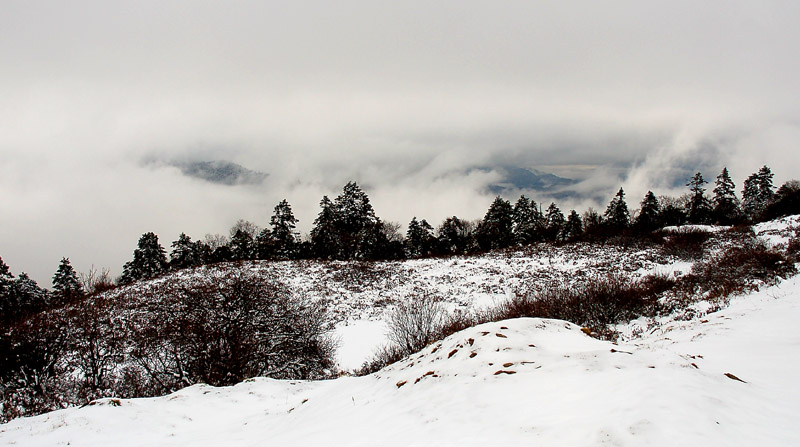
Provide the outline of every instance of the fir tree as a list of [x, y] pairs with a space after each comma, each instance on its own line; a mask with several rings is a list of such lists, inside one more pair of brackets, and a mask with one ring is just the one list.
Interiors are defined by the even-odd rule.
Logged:
[[472, 233], [469, 223], [455, 216], [452, 216], [445, 219], [437, 230], [439, 245], [444, 252], [450, 254], [464, 254], [469, 250]]
[[560, 240], [563, 235], [562, 233], [566, 220], [563, 214], [556, 204], [551, 202], [545, 215], [546, 238], [549, 240]]
[[138, 245], [133, 254], [133, 260], [124, 265], [122, 275], [120, 279], [120, 284], [127, 284], [137, 280], [153, 278], [161, 274], [166, 270], [167, 264], [166, 253], [164, 249], [158, 242], [158, 236], [151, 232], [147, 232], [142, 235], [139, 240]]
[[620, 188], [616, 195], [609, 204], [604, 215], [604, 220], [607, 225], [614, 230], [621, 230], [627, 228], [630, 224], [630, 214], [626, 203], [624, 199], [624, 193], [623, 188]]
[[328, 259], [334, 259], [339, 251], [339, 244], [337, 224], [338, 219], [334, 203], [325, 195], [320, 202], [321, 211], [313, 224], [314, 226], [310, 234], [311, 238], [312, 250], [317, 257]]
[[719, 176], [717, 176], [714, 189], [713, 208], [713, 215], [715, 223], [724, 225], [728, 225], [736, 223], [741, 219], [741, 207], [738, 199], [735, 193], [735, 185], [730, 176], [725, 166]]
[[198, 251], [198, 245], [192, 241], [190, 237], [184, 233], [181, 233], [177, 241], [173, 241], [171, 245], [172, 249], [169, 263], [172, 268], [177, 269], [181, 269], [196, 266], [202, 263], [201, 255]]
[[282, 258], [291, 258], [295, 257], [297, 253], [299, 236], [296, 231], [296, 225], [298, 221], [293, 214], [290, 204], [284, 199], [274, 208], [274, 212], [270, 220], [271, 232], [272, 240], [275, 245], [275, 250], [277, 255]]
[[431, 254], [433, 247], [433, 228], [426, 220], [418, 221], [416, 217], [413, 217], [408, 226], [405, 243], [405, 247], [406, 255], [411, 258], [426, 256]]
[[743, 209], [746, 216], [751, 222], [755, 222], [761, 219], [767, 207], [772, 200], [774, 195], [772, 181], [773, 175], [768, 167], [765, 164], [758, 172], [751, 175], [745, 180], [742, 195]]
[[582, 236], [583, 232], [583, 224], [582, 220], [580, 216], [575, 210], [571, 210], [563, 230], [563, 239], [569, 241], [573, 241], [578, 239]]
[[235, 261], [253, 259], [255, 252], [254, 241], [252, 235], [241, 229], [237, 229], [231, 240], [229, 246], [231, 253], [231, 259]]
[[689, 181], [686, 185], [690, 190], [690, 199], [688, 213], [688, 217], [689, 223], [696, 224], [701, 224], [708, 223], [711, 210], [711, 206], [704, 194], [705, 188], [702, 186], [707, 183], [703, 178], [701, 173], [697, 172]]
[[544, 225], [544, 219], [535, 202], [522, 195], [515, 204], [513, 210], [513, 234], [518, 244], [529, 244], [542, 238], [542, 232]]
[[344, 259], [360, 258], [362, 259], [375, 257], [375, 254], [381, 251], [381, 245], [387, 242], [385, 236], [381, 237], [382, 233], [380, 221], [377, 217], [367, 195], [356, 183], [351, 181], [345, 185], [342, 192], [336, 199], [334, 203], [335, 215], [335, 233], [338, 238], [338, 249], [337, 258]]
[[53, 297], [58, 304], [65, 304], [70, 302], [75, 299], [79, 298], [83, 295], [83, 291], [74, 268], [72, 267], [68, 258], [62, 258], [58, 268], [52, 279], [53, 291]]
[[658, 200], [652, 191], [648, 191], [642, 201], [640, 207], [640, 211], [636, 219], [635, 226], [638, 232], [649, 233], [656, 229], [660, 226], [660, 216], [661, 210]]
[[484, 218], [478, 226], [476, 233], [480, 247], [484, 250], [488, 250], [508, 247], [513, 244], [514, 240], [513, 229], [513, 209], [511, 203], [498, 196], [490, 206]]

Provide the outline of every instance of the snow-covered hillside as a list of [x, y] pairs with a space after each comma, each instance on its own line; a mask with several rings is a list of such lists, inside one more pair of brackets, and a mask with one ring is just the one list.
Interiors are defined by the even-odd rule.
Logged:
[[693, 321], [671, 322], [629, 344], [616, 345], [588, 337], [577, 326], [558, 320], [518, 319], [486, 324], [454, 334], [422, 352], [370, 376], [315, 382], [278, 381], [258, 378], [227, 389], [198, 385], [158, 399], [104, 400], [86, 408], [64, 410], [33, 418], [16, 420], [0, 428], [0, 442], [4, 445], [49, 446], [204, 445], [346, 445], [350, 446], [471, 445], [703, 445], [750, 446], [766, 442], [772, 446], [800, 445], [800, 433], [795, 420], [800, 411], [800, 388], [796, 382], [800, 368], [800, 334], [795, 327], [800, 318], [800, 280], [794, 278], [779, 285], [733, 300], [730, 307]]
[[[618, 326], [619, 345], [589, 337], [580, 327], [564, 321], [524, 318], [483, 324], [457, 333], [371, 375], [323, 381], [281, 381], [258, 377], [232, 387], [193, 386], [164, 397], [144, 399], [102, 399], [90, 405], [12, 421], [0, 427], [0, 445], [50, 446], [203, 445], [309, 445], [386, 446], [543, 445], [748, 445], [800, 446], [800, 430], [794, 424], [800, 409], [800, 334], [795, 327], [800, 318], [800, 277], [796, 276], [771, 286], [721, 302], [695, 302], [692, 311], [641, 319]], [[453, 309], [470, 309], [498, 302], [522, 288], [541, 287], [551, 283], [572, 284], [610, 273], [638, 277], [655, 271], [678, 277], [691, 269], [691, 263], [650, 248], [579, 244], [562, 249], [545, 245], [479, 257], [376, 263], [257, 262], [237, 266], [265, 276], [281, 278], [298, 297], [330, 300], [340, 342], [338, 361], [343, 369], [355, 368], [385, 339], [383, 319], [396, 302], [432, 293]], [[797, 216], [756, 226], [756, 233], [774, 247], [785, 247], [800, 222]], [[217, 275], [230, 266], [214, 266], [184, 272], [112, 292], [131, 299], [159, 282]], [[726, 244], [722, 230], [706, 246], [711, 252]]]

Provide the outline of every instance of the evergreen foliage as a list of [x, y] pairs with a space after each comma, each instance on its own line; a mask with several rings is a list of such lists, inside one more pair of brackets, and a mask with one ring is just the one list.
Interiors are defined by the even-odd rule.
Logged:
[[774, 196], [772, 181], [773, 175], [768, 167], [765, 164], [758, 172], [751, 175], [745, 180], [742, 195], [742, 205], [745, 216], [749, 221], [754, 222], [760, 220]]
[[608, 206], [604, 214], [604, 221], [608, 227], [614, 230], [619, 230], [626, 229], [630, 224], [630, 214], [626, 203], [624, 199], [624, 193], [623, 188], [620, 188]]
[[769, 219], [796, 214], [800, 214], [800, 183], [796, 180], [791, 180], [784, 183], [776, 192], [772, 201], [765, 211], [765, 218]]
[[52, 279], [53, 293], [54, 300], [60, 304], [64, 304], [81, 297], [83, 295], [83, 291], [74, 268], [72, 267], [68, 258], [62, 258], [58, 268]]
[[431, 254], [434, 248], [435, 239], [432, 226], [424, 219], [419, 222], [415, 215], [409, 223], [405, 243], [405, 252], [407, 257], [413, 258], [427, 256]]
[[202, 253], [203, 244], [200, 242], [196, 243], [192, 241], [190, 237], [184, 233], [180, 233], [178, 240], [171, 243], [172, 250], [169, 263], [171, 268], [180, 269], [201, 265], [204, 261]]
[[153, 278], [165, 272], [168, 264], [165, 251], [158, 241], [158, 236], [151, 232], [147, 232], [142, 235], [138, 241], [138, 245], [133, 254], [133, 260], [126, 263], [123, 268], [123, 272], [119, 282], [122, 284], [128, 284], [137, 280]]
[[641, 233], [648, 233], [653, 231], [660, 227], [660, 220], [661, 208], [658, 200], [652, 191], [648, 191], [642, 201], [640, 206], [640, 210], [635, 222], [635, 229]]
[[255, 254], [255, 243], [253, 237], [249, 233], [242, 229], [237, 229], [231, 240], [229, 245], [231, 257], [231, 260], [236, 261], [253, 259]]
[[513, 210], [513, 233], [517, 243], [525, 245], [543, 239], [542, 231], [544, 228], [544, 218], [535, 201], [527, 198], [526, 196], [522, 195], [515, 204]]
[[311, 238], [312, 250], [316, 256], [325, 259], [334, 259], [339, 252], [339, 243], [337, 231], [337, 216], [336, 209], [333, 202], [325, 195], [320, 202], [321, 211], [314, 222], [314, 226], [311, 232]]
[[299, 240], [299, 235], [296, 230], [296, 225], [298, 221], [295, 217], [288, 201], [284, 199], [275, 206], [273, 215], [270, 220], [271, 232], [271, 240], [274, 245], [274, 250], [276, 255], [281, 258], [293, 258], [297, 255]]
[[563, 214], [556, 204], [551, 202], [545, 215], [545, 235], [546, 239], [551, 241], [563, 239], [563, 230], [566, 223], [566, 220]]
[[692, 224], [702, 224], [709, 223], [711, 212], [711, 204], [704, 195], [705, 189], [703, 185], [707, 183], [703, 178], [701, 173], [697, 172], [689, 181], [686, 185], [690, 190], [690, 199], [688, 211], [688, 221]]
[[582, 220], [580, 216], [575, 210], [571, 210], [563, 230], [563, 239], [569, 241], [573, 241], [578, 239], [582, 236], [583, 232], [583, 224]]
[[452, 216], [445, 219], [437, 230], [439, 245], [441, 250], [447, 254], [465, 254], [471, 247], [471, 243], [473, 235], [470, 223], [455, 216]]
[[513, 208], [509, 201], [503, 199], [497, 196], [489, 208], [484, 218], [478, 226], [476, 233], [478, 243], [481, 249], [488, 250], [510, 247], [514, 242], [513, 225]]
[[735, 185], [730, 176], [726, 166], [717, 178], [715, 183], [713, 203], [713, 221], [718, 224], [725, 225], [729, 225], [737, 223], [741, 220], [742, 214], [740, 203], [735, 193]]

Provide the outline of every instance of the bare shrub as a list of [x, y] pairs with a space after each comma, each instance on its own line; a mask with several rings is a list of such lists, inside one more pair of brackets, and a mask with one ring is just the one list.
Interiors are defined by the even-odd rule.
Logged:
[[79, 281], [85, 295], [89, 296], [113, 289], [117, 286], [110, 274], [110, 270], [107, 268], [96, 269], [93, 264], [88, 272], [79, 274]]
[[447, 319], [447, 312], [439, 301], [431, 295], [425, 295], [399, 304], [389, 316], [387, 323], [388, 329], [388, 337], [391, 342], [398, 346], [405, 352], [410, 353], [418, 351], [437, 339]]
[[784, 254], [769, 248], [761, 241], [755, 240], [750, 240], [742, 246], [731, 247], [720, 254], [707, 260], [698, 262], [693, 265], [691, 273], [681, 278], [681, 284], [686, 296], [695, 296], [703, 293], [708, 298], [723, 298], [733, 294], [745, 293], [758, 287], [759, 283], [773, 284], [780, 278], [786, 278], [797, 272], [793, 262]]
[[178, 287], [163, 288], [157, 292], [159, 299], [148, 299], [144, 320], [137, 324], [133, 357], [151, 378], [155, 387], [166, 391], [201, 382], [217, 386], [234, 384], [252, 376], [264, 376], [287, 379], [304, 379], [323, 378], [333, 363], [334, 344], [324, 335], [328, 329], [324, 302], [303, 302], [293, 297], [281, 284], [246, 273], [237, 273], [229, 276]]
[[662, 248], [666, 254], [685, 259], [696, 259], [703, 255], [704, 245], [710, 238], [712, 234], [707, 231], [692, 227], [668, 233], [662, 233], [664, 240]]

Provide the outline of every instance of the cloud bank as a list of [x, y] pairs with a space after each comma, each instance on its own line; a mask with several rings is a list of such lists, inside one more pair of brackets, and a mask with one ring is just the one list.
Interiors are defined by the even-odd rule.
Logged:
[[[558, 202], [562, 209], [603, 208], [619, 186], [625, 187], [631, 207], [651, 188], [658, 194], [680, 194], [686, 178], [700, 169], [709, 181], [727, 164], [737, 184], [765, 163], [772, 167], [778, 182], [798, 176], [800, 136], [800, 58], [800, 5], [796, 2], [665, 1], [491, 2], [468, 0], [455, 5], [440, 2], [230, 2], [224, 6], [202, 2], [31, 2], [11, 0], [0, 13], [0, 132], [0, 254], [17, 274], [23, 269], [46, 286], [62, 255], [70, 257], [79, 272], [94, 264], [118, 273], [144, 231], [156, 231], [165, 247], [183, 231], [198, 239], [206, 233], [224, 233], [239, 217], [266, 225], [273, 206], [285, 197], [293, 206], [304, 231], [309, 230], [323, 195], [335, 196], [346, 181], [355, 179], [367, 190], [380, 217], [406, 224], [413, 215], [436, 223], [448, 215], [480, 218], [493, 198], [485, 192], [501, 173], [473, 171], [471, 167], [517, 165], [578, 179], [576, 198]], [[153, 155], [161, 160], [227, 161], [268, 175], [262, 183], [229, 187], [187, 177], [174, 167], [141, 163]]]

